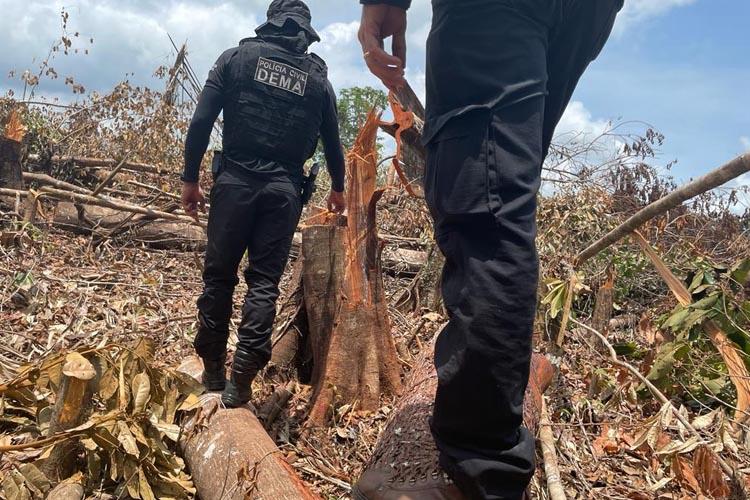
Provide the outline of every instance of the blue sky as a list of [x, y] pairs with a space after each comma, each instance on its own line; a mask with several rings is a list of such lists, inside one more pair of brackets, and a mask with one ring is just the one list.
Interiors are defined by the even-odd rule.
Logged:
[[[679, 161], [672, 172], [681, 181], [704, 173], [750, 148], [750, 32], [746, 26], [750, 16], [750, 0], [628, 0], [607, 46], [583, 78], [559, 131], [597, 132], [609, 120], [644, 121], [667, 136], [659, 162]], [[34, 60], [43, 57], [59, 33], [59, 11], [63, 6], [70, 14], [69, 30], [95, 39], [89, 55], [59, 58], [54, 65], [62, 77], [72, 75], [89, 90], [105, 91], [126, 76], [139, 83], [161, 85], [150, 77], [157, 66], [170, 63], [173, 56], [166, 32], [179, 41], [187, 40], [193, 66], [202, 80], [218, 53], [249, 34], [265, 18], [266, 0], [0, 0], [2, 44], [0, 55], [0, 78], [10, 71], [34, 67]], [[336, 88], [358, 85], [379, 85], [364, 68], [356, 37], [360, 9], [356, 0], [310, 0], [314, 23], [324, 41], [312, 47], [329, 63], [331, 80]], [[424, 67], [424, 46], [430, 23], [429, 0], [414, 0], [409, 19], [409, 81], [423, 95]], [[73, 98], [60, 81], [42, 84], [41, 93], [68, 101]], [[0, 79], [0, 92], [19, 88], [18, 80]]]
[[641, 120], [649, 123], [667, 137], [662, 156], [663, 161], [679, 160], [672, 173], [681, 178], [702, 174], [750, 148], [750, 31], [747, 26], [750, 15], [750, 2], [743, 0], [701, 0], [669, 11], [664, 15], [650, 17], [614, 34], [601, 57], [592, 65], [582, 81], [574, 97], [584, 103], [595, 117], [613, 118], [619, 116], [627, 120]]

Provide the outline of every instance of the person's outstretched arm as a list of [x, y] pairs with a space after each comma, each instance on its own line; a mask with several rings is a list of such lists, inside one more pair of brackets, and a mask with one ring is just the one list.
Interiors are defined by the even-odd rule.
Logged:
[[182, 198], [183, 209], [190, 215], [196, 217], [198, 208], [204, 209], [205, 200], [199, 185], [201, 163], [209, 143], [214, 123], [223, 107], [223, 71], [226, 58], [226, 52], [219, 59], [214, 66], [202, 91], [187, 133], [185, 145], [184, 162]]
[[331, 191], [328, 198], [328, 209], [337, 213], [343, 213], [346, 206], [344, 195], [345, 163], [341, 142], [335, 93], [331, 84], [327, 81], [326, 100], [324, 105], [323, 120], [320, 131], [326, 160], [327, 169], [331, 178]]
[[[406, 35], [407, 19], [406, 12], [412, 0], [359, 0], [363, 4], [362, 17], [359, 32], [359, 39], [362, 47], [364, 59], [370, 71], [382, 81], [385, 86], [392, 90], [397, 89], [405, 85], [404, 73], [406, 62]], [[392, 53], [388, 54], [384, 49], [384, 40], [392, 35]]]

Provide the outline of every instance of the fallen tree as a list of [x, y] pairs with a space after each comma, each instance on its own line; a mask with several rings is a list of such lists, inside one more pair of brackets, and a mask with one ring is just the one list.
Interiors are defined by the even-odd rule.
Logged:
[[[180, 446], [201, 500], [235, 500], [254, 499], [312, 500], [317, 498], [296, 474], [268, 434], [250, 406], [230, 410], [221, 408], [219, 393], [208, 393], [201, 397], [198, 409], [182, 426]], [[190, 358], [179, 367], [179, 371], [199, 380], [203, 365], [198, 358]]]
[[[417, 485], [429, 478], [436, 478], [443, 473], [438, 463], [438, 453], [429, 426], [437, 384], [437, 377], [432, 359], [433, 345], [425, 349], [409, 375], [403, 397], [394, 409], [386, 426], [379, 438], [374, 451], [357, 484], [360, 491], [365, 494], [377, 492], [381, 486], [394, 483], [399, 484]], [[542, 395], [551, 383], [554, 373], [553, 367], [544, 356], [533, 354], [530, 378], [524, 401], [524, 424], [534, 435], [538, 429], [542, 406]]]

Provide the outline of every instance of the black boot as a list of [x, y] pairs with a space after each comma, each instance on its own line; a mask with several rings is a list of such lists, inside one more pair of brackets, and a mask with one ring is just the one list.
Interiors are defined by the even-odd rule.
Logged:
[[222, 402], [228, 408], [237, 408], [245, 405], [250, 401], [252, 394], [251, 384], [260, 369], [254, 356], [248, 354], [240, 351], [236, 351], [234, 358], [231, 375], [222, 395]]
[[225, 389], [226, 381], [226, 369], [225, 371], [226, 353], [219, 358], [212, 360], [202, 358], [204, 369], [201, 382], [209, 392], [222, 391]]

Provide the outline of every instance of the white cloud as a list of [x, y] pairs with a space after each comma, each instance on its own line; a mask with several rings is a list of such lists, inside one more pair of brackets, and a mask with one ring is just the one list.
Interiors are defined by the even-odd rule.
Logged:
[[748, 152], [750, 152], [750, 137], [746, 136], [741, 136], [739, 140], [743, 148], [743, 151]]
[[609, 124], [608, 120], [594, 119], [591, 112], [585, 106], [581, 101], [572, 101], [566, 109], [555, 132], [557, 142], [563, 141], [572, 136], [594, 136], [599, 135], [607, 129]]
[[616, 24], [614, 28], [614, 34], [619, 35], [631, 28], [652, 18], [665, 14], [675, 8], [683, 7], [697, 2], [697, 0], [625, 0], [625, 4], [618, 16]]

